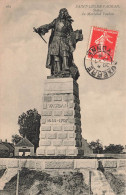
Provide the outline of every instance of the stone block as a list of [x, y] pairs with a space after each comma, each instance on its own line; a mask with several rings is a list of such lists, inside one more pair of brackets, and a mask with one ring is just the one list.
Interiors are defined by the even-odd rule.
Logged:
[[17, 168], [19, 166], [20, 162], [20, 160], [14, 159], [9, 159], [8, 163], [6, 164], [8, 164], [8, 168]]
[[64, 140], [63, 145], [66, 146], [74, 146], [75, 145], [75, 141], [68, 140]]
[[119, 167], [126, 167], [126, 160], [119, 160]]
[[56, 125], [58, 126], [53, 126], [53, 131], [61, 131], [62, 130], [62, 126]]
[[55, 155], [55, 149], [47, 149], [47, 155]]
[[61, 146], [62, 144], [62, 140], [57, 140], [53, 141], [53, 146]]
[[66, 94], [63, 96], [63, 100], [66, 101], [73, 101], [74, 99], [74, 95], [72, 94]]
[[98, 168], [98, 164], [97, 159], [75, 159], [75, 167], [73, 168], [82, 169], [86, 169], [84, 168], [88, 169], [86, 168], [92, 168], [97, 169]]
[[20, 167], [25, 167], [27, 162], [27, 160], [22, 160], [24, 161], [19, 161], [19, 167], [22, 168]]
[[44, 112], [43, 110], [41, 115], [44, 116], [52, 116], [52, 111], [48, 110], [44, 110]]
[[75, 107], [75, 103], [70, 103], [72, 102], [68, 103], [68, 107], [70, 108], [74, 108]]
[[67, 155], [77, 155], [77, 149], [68, 149], [67, 151]]
[[[40, 147], [38, 148], [37, 149], [37, 153], [36, 151], [37, 155], [38, 156], [45, 155], [45, 149], [44, 149]], [[40, 144], [39, 143], [39, 145], [40, 145]]]
[[72, 125], [66, 125], [68, 126], [64, 126], [64, 131], [74, 131], [74, 126]]
[[54, 101], [62, 101], [62, 96], [60, 95], [56, 95], [52, 98], [54, 98]]
[[69, 138], [75, 138], [75, 133], [70, 133], [68, 134]]
[[117, 166], [117, 161], [115, 160], [105, 160], [103, 166], [107, 168], [116, 168]]
[[62, 111], [57, 110], [59, 111], [54, 111], [54, 116], [61, 116], [62, 115]]
[[41, 160], [37, 160], [36, 162], [35, 160], [36, 166], [35, 165], [36, 169], [37, 170], [42, 170], [42, 164]]
[[76, 119], [72, 118], [68, 118], [68, 123], [73, 123], [74, 124]]
[[45, 139], [46, 137], [46, 133], [42, 132], [40, 135], [40, 139]]
[[69, 101], [68, 96], [67, 94], [63, 96], [63, 101]]
[[51, 126], [41, 126], [41, 130], [44, 131], [51, 131]]
[[35, 161], [34, 160], [30, 160], [29, 163], [29, 169], [35, 169]]
[[47, 136], [48, 139], [56, 139], [57, 135], [56, 133], [50, 132], [52, 133], [48, 133]]
[[60, 147], [57, 151], [57, 155], [66, 155], [66, 149], [61, 149]]
[[44, 117], [42, 120], [41, 118], [41, 123], [44, 124], [46, 124], [46, 119]]
[[66, 139], [67, 137], [67, 133], [59, 133], [58, 135], [58, 139]]
[[45, 82], [44, 90], [44, 94], [64, 94], [64, 93], [66, 94], [73, 93], [73, 92], [75, 88], [74, 86], [75, 84], [72, 78], [56, 78], [51, 79], [47, 79]]
[[51, 145], [51, 141], [49, 140], [40, 140], [40, 141], [39, 145], [42, 146], [50, 146]]
[[45, 103], [43, 103], [43, 109], [46, 109], [47, 108], [47, 104]]
[[43, 100], [44, 98], [44, 102], [51, 102], [52, 100], [52, 96], [48, 95], [46, 96], [44, 96]]
[[64, 112], [64, 116], [73, 116], [73, 110], [65, 110]]
[[74, 95], [73, 94], [69, 94], [68, 97], [69, 100], [73, 100]]
[[51, 160], [46, 160], [45, 163], [45, 168], [48, 169], [73, 169], [74, 167], [74, 161], [72, 160], [62, 160], [58, 159], [60, 160], [56, 160], [52, 161], [54, 160], [49, 161]]

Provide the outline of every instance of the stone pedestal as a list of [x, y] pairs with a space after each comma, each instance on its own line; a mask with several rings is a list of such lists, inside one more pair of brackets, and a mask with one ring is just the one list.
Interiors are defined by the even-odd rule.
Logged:
[[81, 133], [81, 122], [80, 117], [81, 119], [80, 110], [80, 106], [78, 85], [76, 81], [71, 78], [50, 78], [45, 81], [43, 98], [42, 101], [41, 127], [40, 134], [39, 147], [37, 150], [37, 155], [40, 156], [60, 156], [58, 155], [65, 156], [74, 156], [83, 154], [83, 152], [81, 148], [82, 142], [81, 143], [82, 138]]

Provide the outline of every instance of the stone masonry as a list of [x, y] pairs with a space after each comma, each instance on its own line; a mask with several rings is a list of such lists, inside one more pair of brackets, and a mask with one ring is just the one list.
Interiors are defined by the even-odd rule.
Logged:
[[74, 156], [83, 154], [83, 150], [81, 148], [82, 143], [81, 128], [81, 122], [79, 94], [78, 85], [76, 81], [71, 78], [50, 78], [45, 81], [44, 88], [44, 92], [42, 102], [41, 127], [40, 134], [39, 147], [37, 150], [37, 155], [40, 156]]

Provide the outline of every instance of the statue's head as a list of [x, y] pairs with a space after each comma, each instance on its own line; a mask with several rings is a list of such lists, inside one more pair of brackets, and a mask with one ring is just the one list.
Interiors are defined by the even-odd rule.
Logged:
[[66, 8], [62, 8], [62, 10], [61, 8], [59, 12], [59, 16], [62, 20], [63, 18], [68, 19], [72, 22], [73, 21], [70, 15], [69, 14], [67, 9]]
[[67, 16], [68, 14], [69, 16], [67, 9], [65, 8], [61, 8], [63, 9], [60, 9], [59, 13], [59, 17], [62, 18], [66, 18]]

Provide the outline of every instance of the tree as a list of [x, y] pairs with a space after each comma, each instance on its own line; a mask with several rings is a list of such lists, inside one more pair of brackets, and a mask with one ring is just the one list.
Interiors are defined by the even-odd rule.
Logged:
[[117, 153], [115, 154], [120, 153], [121, 153], [124, 148], [122, 145], [118, 145], [110, 144], [109, 146], [105, 146], [104, 153]]
[[31, 109], [26, 112], [27, 113], [21, 113], [23, 114], [19, 116], [18, 121], [18, 125], [20, 126], [19, 131], [20, 135], [27, 138], [34, 146], [34, 149], [36, 153], [36, 150], [39, 145], [39, 140], [40, 126], [40, 122], [41, 116], [36, 109], [31, 110]]
[[12, 141], [14, 145], [18, 143], [22, 138], [22, 137], [16, 134], [14, 135], [12, 135]]
[[98, 140], [90, 142], [89, 145], [89, 146], [93, 151], [93, 153], [99, 153], [97, 154], [102, 153], [103, 153], [103, 145], [101, 144], [99, 138]]

